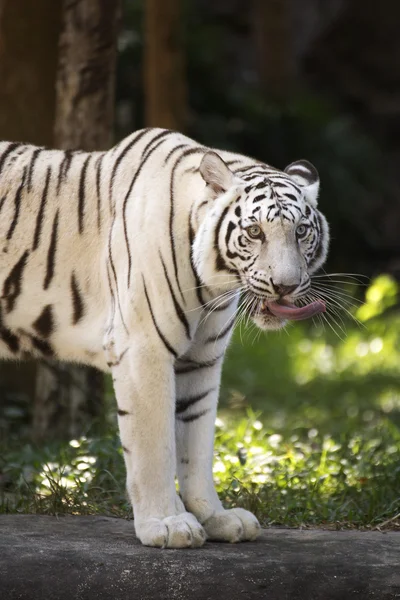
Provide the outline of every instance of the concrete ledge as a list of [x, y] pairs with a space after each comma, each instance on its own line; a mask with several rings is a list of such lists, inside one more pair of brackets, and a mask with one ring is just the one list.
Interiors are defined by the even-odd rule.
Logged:
[[210, 543], [198, 550], [161, 550], [142, 547], [134, 536], [132, 522], [104, 517], [54, 517], [23, 515], [4, 516], [0, 517], [0, 597], [5, 600], [104, 600], [239, 600], [250, 599], [289, 600], [370, 599], [382, 600], [400, 598], [400, 532], [370, 532], [273, 529], [265, 530], [257, 542], [237, 545]]

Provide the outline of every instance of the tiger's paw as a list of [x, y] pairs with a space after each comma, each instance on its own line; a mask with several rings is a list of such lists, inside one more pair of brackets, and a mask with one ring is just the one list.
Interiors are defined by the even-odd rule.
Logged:
[[175, 516], [167, 517], [163, 519], [152, 518], [144, 519], [135, 525], [136, 534], [143, 545], [164, 548], [194, 548], [202, 546], [206, 540], [206, 535], [202, 526], [191, 513], [186, 512]]
[[241, 508], [235, 508], [214, 514], [202, 524], [207, 534], [207, 539], [217, 541], [225, 541], [233, 543], [245, 541], [252, 541], [257, 538], [261, 531], [260, 525], [256, 517], [248, 511]]

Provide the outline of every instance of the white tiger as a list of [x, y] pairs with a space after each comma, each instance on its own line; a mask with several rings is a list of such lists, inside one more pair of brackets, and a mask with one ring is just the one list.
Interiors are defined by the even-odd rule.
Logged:
[[[211, 151], [179, 133], [151, 128], [138, 131], [107, 152], [56, 151], [20, 143], [0, 143], [0, 274], [2, 288], [0, 330], [1, 357], [16, 358], [34, 355], [84, 363], [112, 373], [118, 406], [118, 419], [127, 472], [127, 488], [133, 507], [136, 533], [144, 545], [175, 548], [201, 546], [206, 539], [234, 542], [256, 539], [260, 528], [256, 517], [240, 508], [225, 511], [216, 493], [212, 479], [213, 435], [222, 361], [231, 334], [240, 292], [245, 294], [246, 309], [263, 330], [283, 327], [286, 318], [303, 319], [324, 310], [322, 303], [307, 304], [303, 297], [310, 288], [310, 276], [326, 259], [329, 235], [325, 217], [316, 209], [319, 181], [315, 168], [304, 160], [291, 164], [284, 173], [251, 158], [223, 151]], [[179, 479], [180, 495], [176, 493], [175, 474]]]

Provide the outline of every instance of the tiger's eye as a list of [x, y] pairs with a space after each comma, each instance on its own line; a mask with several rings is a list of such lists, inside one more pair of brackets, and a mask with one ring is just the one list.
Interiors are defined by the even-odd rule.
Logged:
[[303, 237], [306, 233], [307, 232], [307, 228], [306, 225], [302, 224], [297, 227], [296, 233], [299, 237]]
[[258, 225], [251, 225], [251, 226], [247, 228], [247, 232], [251, 238], [257, 238], [261, 237], [262, 233], [262, 230], [260, 226]]

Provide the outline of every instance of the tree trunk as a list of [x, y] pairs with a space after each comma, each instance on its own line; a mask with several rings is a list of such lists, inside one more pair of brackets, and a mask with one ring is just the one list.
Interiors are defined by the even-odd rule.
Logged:
[[[61, 4], [52, 0], [37, 0], [30, 2], [23, 0], [0, 0], [0, 140], [17, 140], [50, 146], [53, 142], [53, 130], [55, 99], [55, 90], [54, 86], [57, 64], [57, 48], [61, 19]], [[1, 433], [7, 436], [10, 431], [17, 432], [20, 436], [30, 433], [37, 362], [0, 362], [0, 415]]]
[[54, 85], [57, 63], [57, 44], [59, 32], [61, 11], [59, 3], [52, 0], [37, 0], [30, 2], [23, 0], [0, 0], [0, 135], [1, 139], [27, 141], [38, 144], [51, 145], [53, 140], [53, 127], [55, 94]]
[[57, 94], [55, 129], [55, 145], [60, 148], [94, 150], [107, 149], [111, 146], [113, 138], [115, 80], [117, 41], [120, 11], [120, 0], [64, 0], [63, 9], [63, 22], [59, 48], [59, 61], [56, 86]]
[[147, 126], [162, 127], [184, 131], [186, 120], [186, 91], [182, 45], [182, 21], [180, 8], [181, 0], [145, 0], [145, 29], [144, 76], [145, 98], [145, 118]]
[[[60, 148], [91, 150], [106, 149], [111, 145], [113, 134], [113, 117], [117, 34], [120, 8], [118, 0], [64, 0], [59, 48], [59, 62], [56, 85], [56, 114], [54, 130], [55, 145]], [[82, 367], [60, 365], [50, 362], [40, 365], [36, 388], [34, 431], [37, 439], [43, 437], [51, 431], [51, 435], [77, 437], [94, 416], [101, 419], [104, 407], [104, 396], [103, 375], [98, 370]]]

